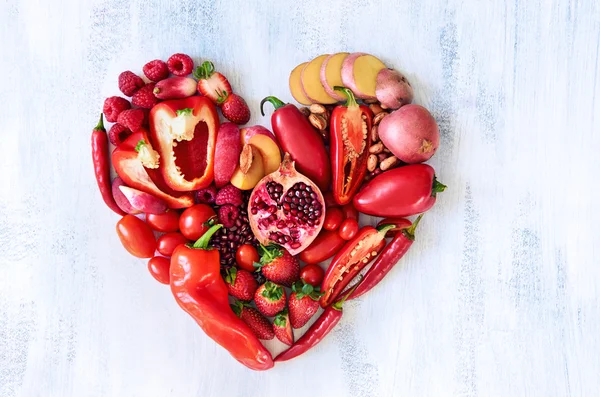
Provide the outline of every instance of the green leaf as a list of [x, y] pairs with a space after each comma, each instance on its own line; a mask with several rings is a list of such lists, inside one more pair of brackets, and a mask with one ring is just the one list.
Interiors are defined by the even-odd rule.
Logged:
[[304, 284], [302, 287], [302, 293], [304, 293], [306, 295], [311, 295], [313, 291], [313, 286], [310, 284]]
[[225, 280], [228, 284], [233, 285], [235, 284], [235, 281], [237, 277], [237, 269], [236, 267], [232, 267], [226, 271], [226, 276]]
[[284, 310], [275, 317], [274, 321], [274, 325], [278, 327], [286, 327], [288, 319], [288, 314], [287, 310]]
[[283, 248], [275, 244], [269, 244], [267, 247], [261, 244], [258, 249], [260, 256], [261, 254], [260, 263], [263, 265], [270, 263], [276, 259], [283, 256]]
[[273, 301], [277, 301], [281, 299], [283, 297], [284, 291], [282, 287], [276, 284], [269, 281], [267, 281], [264, 286], [265, 287], [261, 295], [266, 298]]
[[177, 116], [186, 115], [192, 115], [193, 109], [191, 108], [183, 108], [185, 109], [176, 110], [176, 112]]

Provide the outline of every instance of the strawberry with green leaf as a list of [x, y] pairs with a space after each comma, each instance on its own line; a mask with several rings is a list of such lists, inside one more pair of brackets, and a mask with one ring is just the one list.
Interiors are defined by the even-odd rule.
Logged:
[[323, 293], [321, 293], [318, 287], [314, 287], [301, 281], [299, 281], [293, 285], [288, 304], [290, 321], [293, 328], [300, 328], [306, 324], [317, 312], [320, 306], [319, 304], [319, 300]]
[[272, 326], [268, 319], [263, 316], [260, 312], [246, 303], [239, 301], [235, 301], [231, 306], [234, 313], [244, 321], [258, 338], [262, 340], [270, 340], [274, 338], [275, 334]]
[[251, 301], [258, 287], [258, 283], [250, 272], [242, 269], [237, 269], [236, 267], [227, 268], [224, 278], [230, 295], [243, 301]]
[[287, 345], [290, 346], [294, 343], [294, 337], [289, 316], [288, 309], [281, 311], [274, 319], [273, 327], [274, 333], [278, 340]]
[[272, 317], [274, 316], [285, 308], [286, 300], [286, 293], [282, 287], [270, 281], [268, 281], [258, 288], [254, 296], [254, 301], [257, 308], [262, 314], [268, 317]]
[[260, 263], [255, 263], [255, 266], [261, 269], [264, 276], [269, 280], [282, 285], [289, 287], [299, 279], [300, 267], [298, 260], [289, 253], [285, 248], [275, 244], [271, 244], [267, 246], [260, 245], [258, 251], [261, 256]]

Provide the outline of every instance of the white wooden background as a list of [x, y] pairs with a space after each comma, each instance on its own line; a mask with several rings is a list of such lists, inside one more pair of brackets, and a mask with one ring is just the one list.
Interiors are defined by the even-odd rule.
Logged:
[[[600, 139], [600, 6], [597, 0], [499, 1], [453, 0], [360, 1], [156, 0], [1, 0], [0, 5], [0, 214], [0, 397], [107, 396], [367, 396], [594, 397], [600, 392], [600, 259], [597, 209]], [[213, 60], [253, 108], [252, 122], [268, 125], [269, 119], [260, 117], [257, 104], [269, 93], [290, 101], [286, 77], [293, 66], [320, 54], [345, 50], [371, 52], [407, 74], [415, 87], [416, 101], [430, 108], [441, 126], [441, 148], [431, 163], [448, 189], [422, 223], [413, 249], [378, 289], [348, 306], [341, 324], [326, 341], [305, 356], [261, 374], [247, 370], [209, 340], [173, 300], [168, 288], [152, 280], [145, 263], [126, 254], [113, 230], [118, 217], [105, 208], [98, 193], [91, 166], [89, 138], [105, 97], [116, 92], [116, 76], [125, 69], [140, 71], [145, 61], [181, 51], [192, 54], [196, 60]]]

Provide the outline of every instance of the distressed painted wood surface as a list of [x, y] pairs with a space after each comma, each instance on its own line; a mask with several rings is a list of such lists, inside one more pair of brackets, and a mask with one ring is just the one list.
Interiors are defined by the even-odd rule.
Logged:
[[[599, 196], [600, 106], [600, 4], [593, 0], [508, 1], [420, 0], [369, 2], [355, 0], [291, 1], [107, 0], [103, 1], [5, 0], [0, 3], [1, 153], [0, 162], [0, 391], [1, 397], [70, 396], [371, 396], [496, 396], [591, 397], [600, 391], [600, 253], [597, 227], [600, 217], [593, 200]], [[120, 245], [113, 228], [118, 218], [103, 206], [93, 177], [88, 138], [105, 97], [116, 92], [116, 76], [124, 69], [139, 71], [145, 61], [181, 51], [192, 54], [196, 60], [212, 59], [253, 108], [252, 123], [269, 124], [258, 112], [259, 100], [270, 93], [291, 101], [286, 80], [292, 67], [317, 55], [342, 50], [372, 52], [407, 74], [416, 88], [416, 101], [430, 108], [441, 126], [441, 148], [431, 163], [448, 189], [422, 221], [416, 245], [378, 289], [348, 306], [342, 322], [328, 339], [303, 357], [260, 374], [248, 371], [204, 336], [192, 320], [177, 307], [168, 289], [150, 278], [144, 262], [130, 257]]]

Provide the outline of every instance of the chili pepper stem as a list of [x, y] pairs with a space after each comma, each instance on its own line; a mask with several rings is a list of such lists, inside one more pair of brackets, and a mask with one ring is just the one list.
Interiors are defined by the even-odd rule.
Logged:
[[440, 192], [443, 192], [447, 187], [447, 186], [439, 182], [435, 176], [434, 175], [433, 181], [431, 197], [436, 197], [436, 194]]
[[395, 227], [395, 225], [391, 224], [384, 224], [382, 225], [381, 225], [376, 228], [378, 232], [385, 235], [387, 232]]
[[269, 102], [274, 106], [276, 110], [286, 105], [285, 104], [285, 103], [281, 101], [281, 100], [274, 96], [268, 96], [262, 100], [260, 104], [260, 108], [262, 116], [265, 116], [263, 106], [265, 102]]
[[408, 228], [406, 229], [401, 230], [402, 234], [407, 238], [412, 241], [414, 241], [415, 237], [415, 231], [417, 227], [423, 216], [423, 214], [420, 214], [413, 224]]
[[363, 277], [364, 276], [360, 275], [358, 280], [356, 283], [342, 299], [333, 303], [331, 307], [336, 310], [341, 311], [342, 311], [342, 306], [343, 304], [346, 300], [356, 289], [360, 284], [362, 281]]
[[212, 237], [219, 229], [223, 227], [223, 225], [222, 224], [218, 224], [213, 226], [202, 235], [192, 246], [192, 248], [197, 249], [201, 249], [205, 250], [209, 249], [209, 244], [210, 240]]
[[358, 104], [355, 97], [353, 92], [349, 89], [345, 87], [341, 86], [334, 86], [334, 91], [339, 91], [343, 93], [348, 97], [347, 101], [344, 106], [349, 107], [358, 107]]
[[94, 130], [105, 131], [106, 131], [103, 122], [103, 115], [101, 112], [99, 121], [98, 123], [94, 129]]

